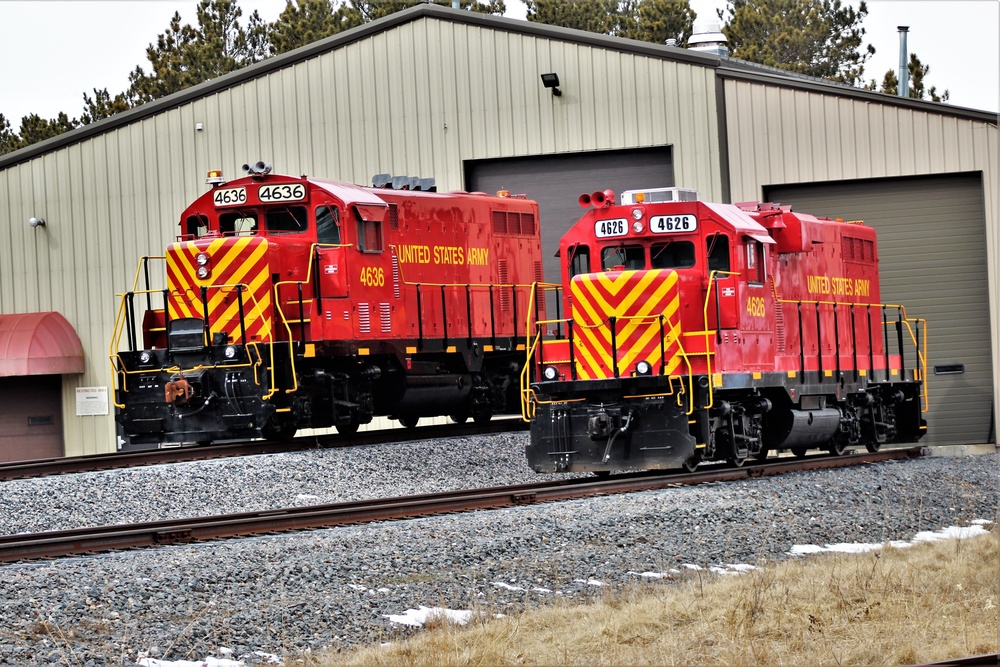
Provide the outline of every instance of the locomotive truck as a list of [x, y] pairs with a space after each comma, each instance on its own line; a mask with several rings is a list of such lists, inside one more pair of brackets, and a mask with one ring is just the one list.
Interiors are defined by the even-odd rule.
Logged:
[[538, 472], [641, 470], [680, 467], [692, 470], [705, 461], [726, 461], [736, 466], [783, 449], [802, 456], [811, 448], [837, 455], [853, 445], [875, 451], [884, 444], [916, 442], [926, 431], [926, 327], [923, 320], [908, 317], [903, 306], [881, 303], [876, 231], [862, 222], [820, 218], [771, 203], [718, 204], [698, 201], [695, 191], [674, 188], [625, 191], [619, 204], [611, 190], [582, 195], [579, 201], [588, 211], [560, 240], [561, 284], [546, 287], [558, 293], [556, 319], [530, 322], [526, 368], [522, 380], [522, 414], [530, 423], [529, 463]]
[[181, 213], [179, 235], [160, 257], [142, 257], [131, 290], [121, 296], [110, 350], [121, 449], [255, 437], [288, 438], [301, 428], [333, 427], [351, 433], [380, 414], [412, 427], [423, 417], [446, 415], [457, 421], [487, 422], [495, 412], [518, 412], [518, 377], [524, 362], [523, 342], [533, 286], [542, 278], [537, 204], [522, 197], [461, 192], [438, 193], [431, 179], [378, 175], [370, 187], [314, 178], [274, 175], [269, 164], [244, 165], [245, 177], [227, 183], [220, 172], [209, 172], [210, 189]]

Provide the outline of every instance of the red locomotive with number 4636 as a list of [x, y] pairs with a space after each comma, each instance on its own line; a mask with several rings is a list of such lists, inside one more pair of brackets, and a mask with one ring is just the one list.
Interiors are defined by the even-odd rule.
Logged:
[[789, 206], [756, 203], [729, 205], [698, 201], [694, 191], [666, 188], [624, 192], [619, 204], [610, 190], [580, 197], [587, 211], [560, 241], [562, 276], [556, 319], [532, 323], [529, 358], [523, 385], [523, 412], [532, 425], [528, 461], [538, 471], [615, 471], [697, 466], [702, 461], [722, 460], [737, 465], [782, 449], [801, 455], [813, 447], [840, 455], [846, 447], [860, 445], [872, 451], [889, 442], [914, 442], [924, 434], [926, 337], [924, 321], [907, 317], [902, 306], [881, 303], [876, 232], [861, 222], [844, 222], [793, 212]]
[[272, 175], [268, 164], [244, 165], [247, 177], [227, 183], [217, 171], [209, 174], [212, 188], [181, 213], [179, 238], [160, 257], [143, 257], [132, 289], [122, 295], [110, 354], [122, 448], [252, 437], [290, 437], [297, 429], [334, 426], [349, 433], [381, 414], [413, 427], [421, 417], [442, 415], [485, 422], [496, 412], [517, 412], [517, 381], [524, 362], [523, 344], [528, 310], [543, 308], [533, 298], [533, 284], [542, 278], [537, 203], [522, 198], [461, 192], [437, 193], [432, 180], [378, 175], [371, 188], [315, 178]]

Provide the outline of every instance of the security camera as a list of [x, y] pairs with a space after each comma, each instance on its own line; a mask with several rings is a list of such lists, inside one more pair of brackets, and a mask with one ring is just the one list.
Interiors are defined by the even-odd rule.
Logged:
[[28, 222], [30, 227], [35, 228], [40, 226], [44, 227], [46, 223], [43, 219], [39, 219], [34, 217], [31, 217]]

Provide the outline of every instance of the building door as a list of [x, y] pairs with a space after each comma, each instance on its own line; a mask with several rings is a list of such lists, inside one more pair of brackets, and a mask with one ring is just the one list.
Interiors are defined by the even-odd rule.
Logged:
[[777, 185], [764, 187], [764, 199], [794, 206], [792, 210], [848, 220], [861, 220], [877, 230], [883, 302], [904, 305], [909, 316], [924, 317], [928, 324], [928, 386], [931, 408], [927, 416], [928, 432], [922, 443], [938, 445], [995, 443], [992, 402], [994, 381], [992, 368], [984, 198], [981, 173], [798, 185]]
[[19, 377], [0, 377], [0, 461], [9, 461], [59, 457], [64, 456], [61, 389], [62, 377], [58, 375], [36, 375]]

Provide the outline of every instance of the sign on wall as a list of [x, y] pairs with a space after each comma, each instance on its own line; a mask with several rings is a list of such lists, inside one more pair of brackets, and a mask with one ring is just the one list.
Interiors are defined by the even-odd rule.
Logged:
[[78, 387], [76, 390], [76, 416], [86, 416], [105, 415], [109, 414], [108, 387]]

